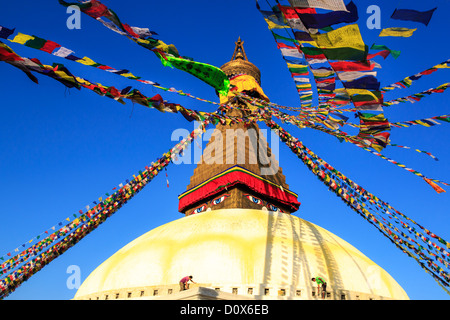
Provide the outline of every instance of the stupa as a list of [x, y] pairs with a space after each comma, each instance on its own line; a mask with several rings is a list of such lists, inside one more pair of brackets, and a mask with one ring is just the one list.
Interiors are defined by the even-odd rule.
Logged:
[[[230, 300], [259, 299], [347, 299], [408, 299], [407, 294], [388, 273], [353, 246], [330, 232], [312, 223], [292, 215], [300, 206], [297, 194], [290, 190], [285, 177], [266, 140], [256, 123], [243, 122], [232, 126], [218, 124], [195, 170], [186, 191], [179, 195], [179, 209], [185, 216], [148, 232], [123, 247], [93, 271], [79, 288], [74, 298], [82, 300], [129, 299], [226, 299]], [[250, 96], [269, 101], [262, 89], [260, 70], [248, 60], [242, 42], [239, 37], [231, 60], [220, 67], [229, 77], [232, 86], [228, 96], [220, 96], [221, 104], [227, 102], [231, 107], [221, 110], [230, 116], [251, 117], [252, 108], [236, 97], [236, 93], [243, 92]], [[325, 278], [328, 284], [326, 294], [319, 296], [316, 283], [310, 281], [314, 277]], [[195, 282], [188, 290], [180, 290], [179, 280], [188, 275], [192, 275]]]

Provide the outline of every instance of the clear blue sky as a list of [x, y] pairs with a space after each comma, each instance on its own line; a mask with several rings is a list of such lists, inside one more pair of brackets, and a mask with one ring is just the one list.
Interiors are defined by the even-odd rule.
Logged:
[[[164, 114], [127, 102], [125, 106], [87, 90], [69, 90], [54, 80], [38, 75], [39, 85], [31, 82], [20, 70], [0, 62], [0, 182], [1, 216], [0, 254], [5, 254], [81, 209], [154, 161], [175, 144], [171, 139], [172, 132], [180, 127], [192, 131], [194, 126], [178, 114]], [[182, 55], [190, 56], [199, 61], [219, 66], [230, 60], [237, 37], [242, 37], [248, 58], [261, 69], [263, 89], [273, 102], [288, 106], [300, 106], [294, 84], [264, 20], [251, 0], [199, 1], [121, 1], [104, 1], [125, 23], [157, 31], [164, 42], [175, 44]], [[66, 288], [67, 268], [72, 265], [80, 266], [82, 281], [101, 263], [129, 242], [153, 228], [182, 217], [178, 210], [177, 196], [185, 190], [195, 166], [189, 165], [172, 165], [168, 167], [169, 189], [164, 174], [159, 175], [144, 190], [101, 226], [18, 288], [8, 299], [71, 299], [76, 291]], [[204, 99], [217, 101], [214, 90], [195, 78], [178, 70], [163, 67], [154, 54], [106, 28], [86, 15], [81, 15], [81, 30], [70, 30], [65, 26], [69, 14], [56, 0], [39, 2], [25, 0], [20, 3], [4, 2], [0, 5], [0, 25], [55, 41], [83, 56], [118, 69], [125, 68], [144, 79], [156, 81], [166, 87], [174, 87]], [[284, 144], [280, 144], [280, 162], [291, 190], [298, 193], [301, 206], [296, 215], [329, 230], [353, 245], [391, 274], [413, 299], [449, 299], [449, 297], [419, 265], [400, 251], [368, 223], [351, 210], [319, 181]], [[317, 154], [353, 180], [406, 215], [445, 239], [450, 241], [449, 192], [438, 195], [422, 179], [351, 144], [338, 142], [335, 138], [320, 132], [288, 126], [289, 131]], [[382, 66], [378, 74], [382, 87], [424, 70], [450, 58], [449, 45], [445, 35], [449, 27], [448, 16], [450, 5], [447, 1], [376, 1], [381, 9], [381, 27], [413, 27], [418, 29], [411, 38], [377, 39], [379, 31], [366, 28], [367, 8], [375, 1], [357, 0], [360, 29], [367, 44], [383, 44], [402, 52], [399, 58], [376, 59]], [[391, 130], [391, 142], [431, 152], [441, 160], [437, 161], [415, 151], [389, 147], [382, 153], [437, 180], [450, 181], [450, 153], [447, 144], [449, 126], [443, 124], [432, 128], [418, 126]], [[167, 100], [198, 110], [213, 111], [214, 106], [72, 62], [6, 41], [21, 56], [39, 58], [44, 64], [63, 63], [75, 74], [95, 82], [122, 88], [131, 85], [149, 96], [159, 93]], [[385, 109], [385, 114], [391, 122], [419, 119], [450, 113], [447, 103], [450, 92], [430, 96], [415, 104], [407, 103]], [[387, 93], [386, 100], [413, 94], [447, 82], [450, 74], [448, 68], [421, 79], [410, 88]], [[428, 26], [388, 19], [397, 5], [401, 8], [424, 10], [439, 7]]]

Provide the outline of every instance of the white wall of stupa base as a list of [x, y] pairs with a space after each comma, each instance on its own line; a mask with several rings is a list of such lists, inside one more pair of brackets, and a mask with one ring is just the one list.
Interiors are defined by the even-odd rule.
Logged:
[[99, 292], [78, 298], [81, 300], [182, 300], [324, 300], [393, 300], [389, 297], [385, 297], [359, 292], [353, 292], [342, 290], [335, 290], [328, 288], [324, 299], [317, 288], [308, 287], [308, 288], [303, 287], [281, 286], [277, 287], [260, 284], [235, 285], [211, 284], [206, 284], [199, 283], [191, 285], [188, 290], [180, 291], [178, 284], [174, 285], [129, 288]]

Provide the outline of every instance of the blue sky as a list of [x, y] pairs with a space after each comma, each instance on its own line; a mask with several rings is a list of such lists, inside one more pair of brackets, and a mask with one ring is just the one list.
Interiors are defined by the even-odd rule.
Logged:
[[[193, 123], [188, 123], [180, 114], [165, 114], [126, 102], [125, 106], [87, 90], [69, 90], [54, 80], [38, 75], [39, 85], [31, 82], [20, 70], [0, 62], [0, 182], [1, 216], [0, 254], [5, 254], [81, 209], [154, 161], [175, 144], [170, 138], [175, 129], [194, 130]], [[252, 1], [171, 1], [170, 6], [161, 1], [104, 1], [126, 23], [158, 32], [160, 39], [177, 47], [180, 53], [199, 61], [219, 66], [230, 60], [236, 39], [241, 36], [248, 57], [262, 72], [262, 88], [274, 103], [287, 106], [299, 107], [299, 98], [285, 63], [264, 20]], [[165, 174], [160, 174], [137, 196], [96, 230], [18, 288], [8, 299], [71, 299], [77, 290], [67, 288], [68, 266], [79, 265], [82, 281], [101, 263], [129, 242], [153, 228], [183, 217], [178, 211], [177, 196], [185, 190], [196, 165], [170, 165], [167, 172], [170, 185], [167, 189]], [[163, 67], [154, 54], [106, 28], [86, 15], [81, 15], [81, 29], [70, 30], [65, 26], [69, 14], [56, 0], [37, 3], [25, 0], [19, 6], [13, 2], [0, 3], [0, 25], [54, 41], [96, 61], [118, 69], [127, 69], [144, 79], [158, 82], [165, 87], [174, 87], [206, 100], [218, 101], [213, 89], [197, 79], [178, 70]], [[284, 144], [280, 144], [279, 161], [291, 190], [299, 194], [300, 208], [295, 215], [319, 225], [349, 242], [391, 274], [412, 299], [450, 299], [443, 289], [413, 260], [401, 252], [367, 222], [352, 211], [317, 179]], [[366, 189], [446, 240], [450, 240], [449, 193], [438, 194], [420, 178], [351, 144], [338, 142], [335, 138], [315, 130], [284, 127], [322, 158]], [[449, 59], [449, 43], [445, 40], [450, 4], [446, 1], [376, 1], [381, 10], [381, 26], [418, 28], [411, 38], [377, 38], [380, 30], [371, 30], [366, 27], [367, 9], [374, 1], [358, 0], [359, 24], [365, 43], [383, 44], [402, 53], [399, 58], [375, 59], [382, 66], [377, 75], [383, 87]], [[439, 162], [415, 151], [392, 147], [383, 150], [383, 154], [432, 178], [450, 182], [450, 152], [447, 146], [448, 126], [444, 124], [430, 128], [415, 126], [391, 131], [391, 142], [427, 151], [437, 155]], [[159, 93], [167, 100], [196, 110], [213, 111], [214, 105], [181, 96], [6, 41], [20, 56], [40, 59], [44, 64], [63, 63], [74, 74], [102, 84], [123, 88], [130, 85], [149, 96]], [[414, 104], [406, 103], [384, 109], [391, 123], [448, 114], [448, 92], [427, 97]], [[447, 83], [450, 70], [445, 69], [420, 79], [411, 88], [385, 93], [386, 100], [405, 96]], [[420, 24], [388, 19], [396, 7], [421, 10], [438, 9], [428, 27]], [[349, 128], [348, 133], [357, 134]]]

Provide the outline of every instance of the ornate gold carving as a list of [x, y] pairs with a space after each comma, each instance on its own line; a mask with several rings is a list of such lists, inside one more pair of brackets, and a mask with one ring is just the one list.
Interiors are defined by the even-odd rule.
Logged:
[[248, 61], [243, 45], [244, 42], [239, 37], [238, 41], [235, 43], [236, 45], [233, 55], [230, 61], [224, 64], [221, 68], [229, 78], [230, 78], [236, 75], [242, 74], [246, 74], [252, 76], [261, 86], [261, 74], [259, 69], [252, 63]]

